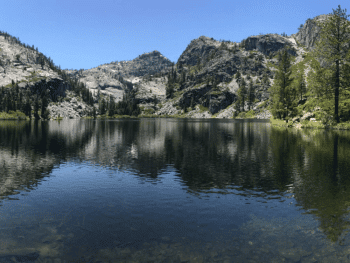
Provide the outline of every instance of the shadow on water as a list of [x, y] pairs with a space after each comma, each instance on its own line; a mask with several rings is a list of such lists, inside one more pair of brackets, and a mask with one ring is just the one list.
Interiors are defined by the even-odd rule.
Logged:
[[[345, 131], [294, 130], [271, 127], [267, 122], [257, 121], [147, 119], [134, 120], [73, 120], [41, 122], [0, 121], [0, 179], [1, 213], [0, 262], [66, 262], [171, 262], [221, 262], [225, 260], [237, 262], [346, 262], [350, 260], [349, 239], [347, 233], [349, 228], [350, 180], [350, 164], [347, 159], [350, 146], [350, 133]], [[119, 193], [112, 191], [117, 184]]]

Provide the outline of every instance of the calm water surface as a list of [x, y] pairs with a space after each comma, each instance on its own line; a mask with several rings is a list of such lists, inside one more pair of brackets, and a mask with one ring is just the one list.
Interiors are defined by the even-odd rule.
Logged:
[[0, 262], [66, 262], [350, 262], [349, 212], [350, 198], [350, 132], [315, 130], [290, 130], [272, 127], [267, 121], [259, 121], [160, 119], [131, 119], [127, 120], [71, 120], [40, 122], [0, 121]]

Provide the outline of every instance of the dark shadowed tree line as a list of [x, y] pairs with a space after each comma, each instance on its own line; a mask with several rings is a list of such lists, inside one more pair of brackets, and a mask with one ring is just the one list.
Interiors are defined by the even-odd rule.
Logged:
[[0, 88], [0, 112], [20, 111], [31, 118], [33, 117], [38, 119], [39, 118], [48, 119], [49, 113], [47, 109], [50, 99], [49, 93], [48, 89], [44, 89], [40, 94], [33, 94], [29, 87], [25, 88], [19, 88], [18, 83], [13, 81], [10, 85], [4, 86]]

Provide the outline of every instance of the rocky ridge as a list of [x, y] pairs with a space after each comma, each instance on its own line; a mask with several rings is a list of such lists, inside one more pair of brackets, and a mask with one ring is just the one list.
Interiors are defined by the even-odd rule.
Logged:
[[[86, 70], [66, 70], [67, 74], [74, 78], [77, 78], [96, 94], [99, 91], [107, 96], [112, 95], [116, 101], [120, 101], [122, 98], [126, 90], [132, 89], [133, 85], [131, 84], [139, 83], [144, 76], [152, 76], [152, 75], [165, 73], [169, 71], [173, 65], [171, 61], [165, 57], [158, 51], [153, 51], [139, 56], [131, 61], [118, 61], [98, 66], [98, 67]], [[143, 89], [149, 90], [148, 86]], [[142, 89], [142, 85], [138, 88]]]
[[[69, 90], [70, 89], [69, 85], [52, 67], [50, 59], [48, 59], [33, 46], [31, 47], [21, 43], [18, 38], [12, 37], [4, 33], [0, 33], [0, 86], [9, 87], [13, 82], [18, 83], [19, 89], [28, 91], [32, 94], [40, 94], [46, 91], [48, 92], [50, 100], [59, 103], [60, 98], [66, 98], [68, 93], [69, 95], [74, 96]], [[87, 111], [82, 112], [78, 110], [72, 105], [67, 105], [67, 102], [62, 102], [61, 106], [63, 113], [60, 115], [69, 118], [83, 117], [87, 116]], [[55, 118], [59, 115], [54, 111], [50, 112], [51, 118]], [[81, 102], [81, 107], [91, 109], [85, 103]], [[48, 110], [56, 108], [50, 106], [55, 104], [51, 102]]]
[[306, 47], [307, 50], [312, 50], [315, 48], [315, 44], [319, 39], [319, 37], [321, 29], [317, 24], [317, 22], [321, 22], [327, 19], [328, 15], [319, 15], [312, 19], [307, 19], [305, 23], [299, 30], [297, 33], [292, 35], [293, 38], [300, 44]]
[[[143, 54], [130, 61], [112, 62], [87, 70], [64, 70], [71, 78], [76, 79], [85, 84], [93, 94], [96, 102], [100, 94], [113, 97], [116, 101], [120, 101], [125, 93], [133, 90], [136, 94], [135, 99], [142, 109], [144, 114], [149, 113], [157, 115], [179, 115], [192, 118], [225, 118], [232, 117], [234, 110], [232, 105], [237, 99], [238, 83], [235, 76], [238, 71], [248, 84], [251, 80], [254, 88], [255, 101], [251, 108], [259, 118], [268, 118], [271, 114], [264, 109], [269, 103], [261, 104], [269, 99], [269, 88], [273, 83], [277, 62], [277, 53], [283, 48], [287, 48], [289, 53], [295, 58], [293, 64], [302, 62], [307, 51], [312, 50], [319, 36], [319, 29], [315, 22], [326, 18], [325, 14], [306, 21], [296, 34], [290, 36], [274, 34], [250, 36], [238, 43], [229, 41], [220, 41], [204, 36], [192, 40], [175, 64], [157, 51]], [[49, 105], [51, 117], [59, 117], [76, 118], [85, 116], [91, 109], [77, 98], [72, 101], [72, 93], [67, 97], [66, 90], [70, 88], [47, 63], [41, 63], [41, 53], [5, 40], [0, 34], [0, 85], [8, 85], [12, 80], [23, 81], [22, 88], [30, 86], [32, 91], [44, 87], [49, 88], [53, 97], [63, 97], [68, 99]], [[174, 94], [172, 98], [166, 98], [166, 87], [171, 78], [176, 80], [173, 84]], [[311, 69], [307, 65], [304, 75]], [[247, 104], [244, 110], [248, 110]]]

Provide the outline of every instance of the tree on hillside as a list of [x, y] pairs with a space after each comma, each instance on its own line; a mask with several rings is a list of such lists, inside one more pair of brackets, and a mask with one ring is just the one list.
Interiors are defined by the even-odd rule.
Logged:
[[39, 102], [38, 96], [37, 98], [36, 96], [34, 103], [34, 117], [35, 119], [39, 119], [40, 118], [38, 112], [40, 107]]
[[29, 96], [27, 96], [23, 109], [23, 111], [25, 115], [30, 117], [31, 119], [31, 110], [32, 110], [31, 106], [31, 102]]
[[254, 101], [254, 89], [253, 80], [251, 79], [249, 83], [248, 90], [247, 98], [248, 104], [248, 110], [250, 110], [252, 105]]
[[109, 96], [108, 115], [111, 116], [115, 115], [116, 104], [113, 97], [111, 95]]
[[247, 94], [247, 90], [246, 83], [243, 77], [240, 84], [240, 86], [237, 93], [238, 97], [238, 105], [240, 105], [240, 109], [242, 108], [244, 112], [244, 107], [246, 99]]
[[237, 82], [239, 82], [241, 79], [241, 75], [239, 71], [238, 70], [235, 76]]
[[270, 89], [271, 96], [272, 102], [272, 112], [273, 116], [279, 118], [279, 119], [287, 117], [288, 114], [291, 110], [292, 100], [291, 93], [292, 89], [291, 84], [293, 80], [290, 75], [291, 75], [291, 65], [290, 56], [286, 49], [283, 49], [279, 54], [279, 63], [277, 69], [277, 71], [275, 75], [274, 84]]
[[49, 102], [49, 94], [48, 90], [47, 90], [44, 95], [42, 99], [41, 108], [41, 117], [44, 119], [48, 119], [49, 115], [49, 111], [47, 109]]
[[304, 69], [305, 68], [301, 67], [298, 73], [297, 78], [297, 85], [296, 90], [299, 96], [300, 96], [300, 100], [302, 100], [304, 95], [306, 91], [306, 86], [304, 76]]
[[99, 111], [100, 115], [104, 115], [106, 113], [107, 109], [107, 107], [106, 102], [104, 98], [102, 98], [101, 100], [100, 98], [99, 105]]
[[[320, 39], [317, 44], [313, 54], [319, 61], [323, 61], [327, 64], [327, 68], [330, 70], [331, 78], [327, 80], [324, 77], [319, 80], [325, 85], [320, 85], [321, 88], [328, 83], [334, 96], [334, 115], [333, 117], [335, 122], [339, 123], [339, 97], [341, 92], [346, 90], [349, 85], [348, 75], [350, 58], [350, 50], [349, 46], [350, 38], [350, 21], [347, 19], [350, 15], [346, 15], [346, 9], [342, 10], [339, 4], [337, 9], [332, 12], [328, 18], [324, 21], [317, 22], [319, 27], [321, 28], [320, 35]], [[331, 94], [323, 94], [328, 96]], [[323, 70], [320, 67], [319, 70]]]

